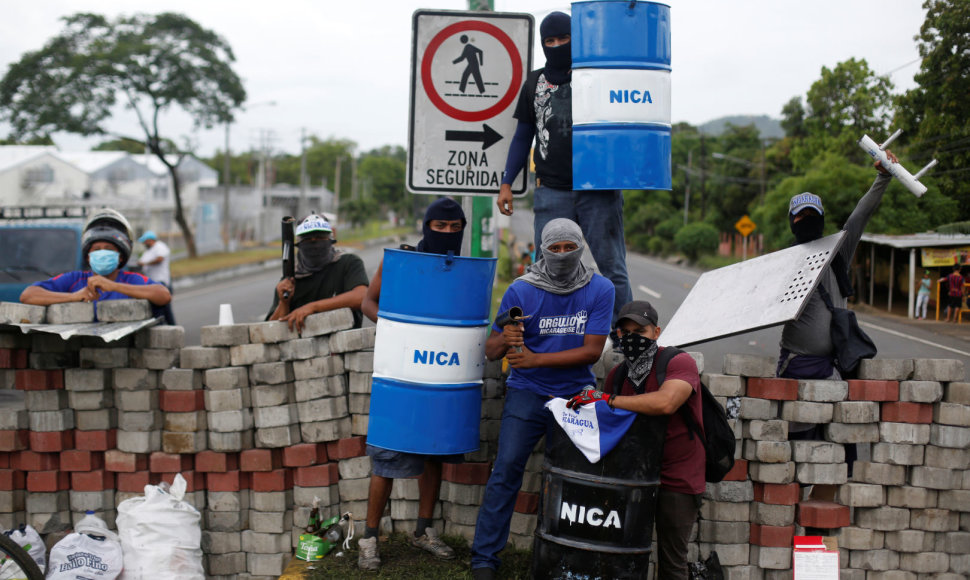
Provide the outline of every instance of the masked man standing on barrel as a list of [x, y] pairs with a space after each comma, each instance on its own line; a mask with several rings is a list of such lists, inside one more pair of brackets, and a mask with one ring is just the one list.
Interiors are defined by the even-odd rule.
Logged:
[[302, 331], [305, 318], [311, 314], [351, 307], [354, 317], [354, 328], [360, 328], [362, 321], [361, 304], [367, 291], [368, 281], [363, 262], [358, 256], [336, 250], [333, 246], [336, 242], [331, 225], [322, 216], [311, 214], [304, 219], [296, 229], [297, 260], [294, 278], [284, 278], [276, 285], [273, 306], [266, 320], [284, 320], [292, 330]]
[[[379, 525], [391, 494], [394, 478], [418, 477], [419, 499], [418, 521], [414, 534], [409, 536], [411, 543], [440, 559], [449, 560], [455, 557], [454, 550], [440, 539], [433, 525], [434, 510], [439, 498], [443, 463], [459, 463], [463, 461], [463, 455], [422, 455], [385, 449], [367, 444], [367, 455], [371, 457], [372, 473], [370, 480], [364, 536], [359, 542], [358, 567], [363, 570], [378, 571], [381, 565], [378, 543]], [[415, 251], [436, 254], [449, 254], [460, 255], [464, 229], [467, 223], [462, 207], [452, 199], [440, 198], [432, 203], [425, 213], [422, 239]], [[373, 321], [377, 322], [380, 300], [383, 262], [382, 260], [367, 291], [362, 307], [364, 314]], [[415, 249], [407, 245], [406, 249]]]
[[509, 375], [495, 462], [478, 516], [472, 550], [472, 572], [475, 579], [494, 579], [500, 562], [497, 554], [506, 546], [515, 503], [528, 457], [550, 424], [545, 404], [553, 397], [569, 398], [596, 381], [591, 367], [601, 356], [609, 330], [613, 310], [614, 288], [610, 281], [587, 268], [581, 260], [585, 243], [580, 227], [570, 219], [558, 218], [548, 222], [542, 232], [540, 248], [542, 257], [525, 275], [515, 280], [502, 298], [500, 313], [517, 306], [524, 314], [523, 321], [500, 327], [494, 325], [486, 344], [486, 356], [490, 361], [506, 357], [512, 370]]
[[608, 401], [611, 407], [635, 412], [666, 422], [660, 473], [660, 489], [656, 501], [655, 517], [657, 536], [658, 580], [688, 580], [687, 553], [689, 540], [705, 488], [705, 451], [701, 439], [692, 435], [682, 414], [683, 406], [693, 417], [696, 425], [703, 426], [699, 373], [694, 359], [684, 351], [674, 355], [666, 364], [663, 383], [658, 385], [657, 354], [664, 350], [655, 343], [660, 334], [657, 311], [647, 301], [633, 301], [623, 306], [619, 312], [616, 331], [624, 361], [610, 372], [605, 381], [603, 391], [589, 390], [571, 399], [566, 406], [573, 408], [600, 400]]

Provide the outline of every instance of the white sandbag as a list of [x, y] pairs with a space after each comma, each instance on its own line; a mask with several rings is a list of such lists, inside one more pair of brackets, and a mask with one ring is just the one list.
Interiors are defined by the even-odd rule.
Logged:
[[168, 491], [159, 486], [146, 485], [144, 497], [133, 498], [123, 501], [118, 507], [117, 524], [124, 556], [124, 570], [120, 580], [204, 580], [204, 574], [201, 541], [200, 513], [191, 505], [183, 500], [187, 483], [180, 474], [176, 474], [173, 483]]
[[123, 559], [122, 548], [118, 535], [108, 529], [105, 522], [89, 511], [87, 515], [76, 525], [74, 531], [63, 538], [51, 549], [46, 580], [116, 580], [123, 570]]
[[28, 524], [25, 524], [13, 529], [3, 532], [20, 546], [25, 548], [31, 557], [43, 572], [47, 562], [45, 543], [36, 529]]

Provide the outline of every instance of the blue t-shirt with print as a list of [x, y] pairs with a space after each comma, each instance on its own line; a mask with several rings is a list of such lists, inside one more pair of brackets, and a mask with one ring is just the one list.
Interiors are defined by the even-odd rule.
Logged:
[[[524, 344], [535, 353], [559, 352], [582, 347], [585, 335], [609, 335], [615, 292], [613, 285], [609, 280], [596, 273], [587, 285], [567, 295], [557, 295], [537, 288], [521, 280], [513, 281], [503, 297], [499, 311], [503, 312], [514, 306], [520, 307], [525, 315], [532, 315], [523, 321], [524, 329]], [[560, 397], [570, 396], [579, 392], [587, 385], [595, 385], [595, 377], [592, 371], [592, 364], [573, 367], [545, 367], [526, 369], [511, 369], [507, 382], [508, 387], [532, 391], [539, 394]], [[503, 329], [493, 326], [497, 332]]]
[[[65, 293], [72, 293], [86, 286], [89, 278], [95, 275], [91, 270], [67, 272], [46, 280], [35, 282], [33, 286], [39, 286], [49, 291]], [[116, 282], [133, 285], [145, 286], [159, 283], [141, 274], [122, 270], [117, 275]], [[107, 300], [132, 299], [128, 295], [113, 291], [99, 291], [100, 297], [92, 303], [96, 305], [98, 301]], [[153, 315], [157, 315], [156, 306], [152, 304]]]

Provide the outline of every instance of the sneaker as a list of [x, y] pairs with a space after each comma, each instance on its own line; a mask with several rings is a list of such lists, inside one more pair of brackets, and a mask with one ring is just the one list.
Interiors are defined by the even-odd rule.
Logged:
[[439, 559], [446, 560], [455, 559], [455, 554], [453, 549], [446, 544], [438, 537], [437, 532], [434, 528], [430, 527], [425, 529], [425, 534], [419, 537], [412, 534], [409, 535], [410, 541], [413, 546], [420, 548], [429, 552]]
[[380, 567], [381, 562], [378, 550], [377, 537], [372, 537], [359, 540], [358, 545], [359, 552], [358, 561], [358, 568], [362, 570], [373, 571], [378, 571]]
[[496, 572], [494, 569], [487, 567], [483, 567], [481, 568], [476, 568], [472, 570], [472, 576], [473, 580], [496, 580]]

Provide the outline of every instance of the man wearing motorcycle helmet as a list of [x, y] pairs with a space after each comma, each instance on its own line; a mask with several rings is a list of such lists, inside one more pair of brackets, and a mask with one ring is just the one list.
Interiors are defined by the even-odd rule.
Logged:
[[126, 219], [119, 212], [109, 209], [99, 211], [88, 220], [82, 235], [82, 252], [87, 270], [67, 272], [43, 281], [36, 282], [24, 290], [19, 298], [22, 303], [45, 306], [52, 304], [71, 302], [89, 302], [96, 303], [102, 300], [109, 300], [135, 298], [149, 300], [154, 310], [168, 304], [172, 297], [166, 287], [141, 274], [122, 270], [132, 253], [132, 231]]

